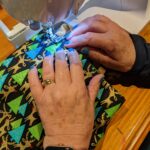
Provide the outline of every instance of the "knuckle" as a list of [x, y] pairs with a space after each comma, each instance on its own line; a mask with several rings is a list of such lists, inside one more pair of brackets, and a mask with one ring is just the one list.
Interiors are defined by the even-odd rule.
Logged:
[[84, 98], [84, 100], [87, 96], [87, 93], [85, 89], [81, 89], [83, 90], [78, 90], [78, 96], [80, 99]]
[[89, 43], [90, 43], [92, 39], [93, 34], [90, 32], [89, 32], [85, 34], [85, 38], [88, 44]]
[[109, 18], [103, 15], [100, 15], [98, 14], [94, 16], [93, 19], [97, 21], [104, 21], [105, 22], [109, 20]]
[[89, 18], [85, 19], [85, 21], [84, 21], [86, 24], [90, 22], [91, 22], [91, 17], [87, 17]]
[[96, 30], [97, 28], [97, 26], [98, 22], [96, 21], [95, 20], [94, 24], [92, 20], [89, 24], [91, 30]]
[[100, 20], [105, 20], [105, 21], [109, 19], [105, 16], [103, 15], [102, 14], [100, 18], [102, 19]]
[[88, 21], [87, 25], [88, 23], [88, 27], [89, 25], [91, 27], [93, 23], [93, 19], [89, 18]]
[[85, 37], [88, 41], [89, 40], [92, 38], [92, 34], [93, 33], [89, 32], [85, 34]]
[[102, 16], [102, 15], [97, 14], [95, 15], [94, 15], [93, 19], [96, 20], [100, 20]]
[[54, 95], [54, 99], [57, 100], [59, 100], [63, 98], [65, 96], [61, 93], [63, 92], [61, 92], [58, 90], [57, 90]]

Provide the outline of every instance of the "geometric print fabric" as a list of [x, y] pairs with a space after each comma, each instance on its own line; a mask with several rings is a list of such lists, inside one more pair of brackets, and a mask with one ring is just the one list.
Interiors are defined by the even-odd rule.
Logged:
[[[42, 143], [44, 135], [44, 131], [37, 111], [36, 105], [33, 99], [31, 94], [27, 77], [29, 71], [32, 66], [37, 66], [40, 78], [42, 74], [42, 62], [45, 56], [49, 55], [53, 55], [56, 51], [63, 47], [63, 43], [66, 41], [61, 41], [58, 43], [53, 43], [45, 44], [42, 42], [47, 40], [47, 37], [43, 31], [42, 31], [27, 42], [18, 49], [10, 56], [7, 59], [0, 63], [0, 143], [4, 143], [0, 145], [0, 149], [22, 149], [20, 150], [29, 149], [42, 149]], [[95, 105], [95, 121], [93, 130], [93, 134], [91, 140], [90, 149], [94, 149], [99, 140], [103, 137], [105, 130], [110, 120], [117, 110], [120, 108], [124, 101], [124, 99], [111, 85], [104, 80], [102, 81], [96, 100]], [[93, 65], [91, 61], [81, 54], [80, 55], [84, 71], [85, 79], [87, 85], [91, 79], [94, 75], [98, 74], [101, 67], [97, 68]]]

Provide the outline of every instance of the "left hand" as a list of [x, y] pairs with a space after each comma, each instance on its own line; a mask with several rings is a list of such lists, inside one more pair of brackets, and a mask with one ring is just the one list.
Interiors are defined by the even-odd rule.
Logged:
[[95, 15], [95, 16], [87, 18], [80, 23], [77, 28], [74, 29], [68, 38], [69, 41], [67, 42], [65, 46], [69, 48], [72, 47], [83, 47], [87, 46], [91, 47], [88, 51], [86, 47], [86, 54], [88, 53], [89, 58], [106, 67], [112, 69], [123, 72], [127, 72], [131, 70], [135, 62], [136, 58], [136, 51], [134, 45], [130, 36], [129, 33], [122, 28], [107, 17], [100, 15]]
[[36, 67], [29, 72], [29, 80], [31, 91], [37, 105], [39, 113], [45, 132], [44, 144], [44, 148], [48, 146], [65, 146], [72, 147], [75, 149], [88, 149], [93, 127], [94, 121], [94, 102], [99, 88], [100, 82], [102, 75], [98, 75], [93, 78], [87, 88], [84, 81], [84, 76], [81, 63], [78, 56], [77, 52], [69, 52], [70, 70], [67, 63], [65, 57], [64, 51], [60, 51], [56, 53], [55, 60], [55, 72], [53, 65], [54, 60], [53, 56], [45, 58], [43, 65], [43, 80], [51, 80], [55, 83], [48, 84], [44, 89], [38, 77], [37, 71]]

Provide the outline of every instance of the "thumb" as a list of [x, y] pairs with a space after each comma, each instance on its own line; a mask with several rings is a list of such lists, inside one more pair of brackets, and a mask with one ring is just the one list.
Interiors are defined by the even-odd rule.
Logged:
[[101, 64], [106, 67], [111, 69], [115, 69], [117, 70], [118, 65], [117, 65], [115, 60], [106, 54], [105, 55], [104, 51], [100, 50], [100, 49], [98, 50], [94, 48], [90, 47], [91, 48], [87, 47], [82, 48], [84, 49], [79, 50], [80, 53], [86, 56], [98, 64]]
[[90, 82], [88, 88], [89, 95], [92, 102], [93, 103], [94, 103], [99, 89], [101, 81], [103, 80], [104, 76], [103, 74], [99, 74], [99, 75], [94, 76]]

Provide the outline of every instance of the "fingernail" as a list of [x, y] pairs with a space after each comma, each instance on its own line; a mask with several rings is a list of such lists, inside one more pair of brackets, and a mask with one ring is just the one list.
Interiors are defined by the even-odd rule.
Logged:
[[36, 69], [34, 68], [37, 66], [33, 65], [31, 67], [30, 65], [30, 70]]
[[83, 48], [80, 52], [82, 54], [88, 56], [89, 54], [89, 49], [87, 47]]
[[68, 48], [69, 53], [70, 52], [74, 52], [76, 50], [73, 48]]
[[73, 28], [73, 30], [77, 28], [78, 27], [78, 23], [77, 25], [73, 26], [72, 30]]
[[58, 47], [56, 50], [56, 52], [61, 51], [63, 51], [63, 48], [62, 47]]
[[43, 59], [46, 60], [44, 59], [49, 60], [50, 60], [50, 58], [54, 57], [51, 55], [48, 56], [47, 56]]
[[46, 57], [51, 55], [52, 54], [48, 51], [47, 50], [45, 55]]
[[68, 39], [70, 35], [70, 32], [65, 35], [65, 39]]
[[61, 60], [65, 61], [66, 60], [66, 56], [64, 52], [64, 50], [59, 50], [61, 51], [56, 52], [56, 58], [57, 60]]
[[71, 44], [71, 41], [67, 41], [63, 44], [66, 45]]
[[70, 58], [69, 61], [70, 59], [70, 64], [75, 64], [80, 63], [80, 60], [77, 52], [75, 51], [71, 51], [73, 52], [69, 52], [69, 56]]

